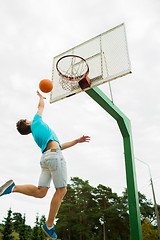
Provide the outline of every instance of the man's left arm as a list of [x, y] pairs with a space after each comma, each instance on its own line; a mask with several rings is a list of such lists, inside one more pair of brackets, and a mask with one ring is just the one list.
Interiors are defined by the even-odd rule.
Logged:
[[90, 137], [88, 136], [84, 136], [83, 134], [83, 136], [79, 138], [69, 142], [63, 143], [61, 146], [61, 150], [63, 150], [67, 148], [69, 148], [77, 144], [78, 143], [89, 142], [90, 141]]

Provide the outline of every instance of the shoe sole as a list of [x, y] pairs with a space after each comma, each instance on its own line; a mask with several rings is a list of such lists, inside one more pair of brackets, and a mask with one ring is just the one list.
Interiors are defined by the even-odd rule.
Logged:
[[53, 238], [50, 236], [49, 235], [44, 229], [42, 224], [41, 228], [43, 231], [47, 236], [48, 237], [51, 239], [56, 240], [57, 240], [57, 238]]
[[13, 180], [11, 180], [7, 181], [3, 186], [2, 184], [2, 187], [1, 186], [0, 189], [2, 188], [3, 189], [1, 190], [0, 191], [0, 196], [4, 193], [7, 188], [11, 186], [14, 182]]

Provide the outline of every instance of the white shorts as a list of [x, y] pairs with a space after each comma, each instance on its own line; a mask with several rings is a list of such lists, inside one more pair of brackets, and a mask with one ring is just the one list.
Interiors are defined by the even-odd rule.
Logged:
[[51, 152], [51, 149], [43, 153], [40, 161], [41, 169], [41, 174], [39, 180], [38, 186], [48, 187], [49, 189], [51, 180], [52, 178], [55, 188], [67, 187], [67, 171], [66, 162], [62, 154], [61, 150], [56, 150], [56, 152]]

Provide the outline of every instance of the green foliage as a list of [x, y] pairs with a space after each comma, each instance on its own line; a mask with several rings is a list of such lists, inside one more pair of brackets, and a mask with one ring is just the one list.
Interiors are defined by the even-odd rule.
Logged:
[[[63, 201], [57, 216], [56, 223], [56, 232], [60, 240], [101, 240], [103, 239], [108, 240], [129, 240], [130, 236], [128, 202], [127, 190], [126, 189], [120, 197], [109, 188], [100, 184], [96, 187], [91, 186], [88, 181], [84, 181], [77, 177], [71, 179], [71, 184], [67, 184], [68, 191]], [[8, 240], [12, 239], [19, 240], [45, 240], [45, 234], [41, 231], [41, 226], [46, 220], [45, 215], [40, 218], [37, 213], [35, 224], [33, 228], [25, 224], [25, 215], [23, 216], [19, 213], [13, 213], [9, 208], [7, 217], [3, 219], [3, 224], [0, 225], [0, 240]], [[143, 235], [143, 240], [158, 239], [158, 233], [157, 228], [150, 223], [155, 219], [154, 206], [143, 194], [139, 193], [139, 199], [141, 215]], [[159, 212], [160, 210], [160, 206], [158, 206]]]
[[[152, 221], [155, 219], [155, 214], [154, 207], [151, 201], [152, 200], [147, 200], [147, 199], [145, 195], [140, 193], [139, 191], [138, 193], [139, 201], [140, 209], [141, 219], [142, 223], [146, 218], [149, 218], [151, 222]], [[127, 188], [124, 193], [123, 191], [123, 196], [124, 204], [128, 209], [128, 199]]]
[[13, 225], [14, 231], [18, 233], [19, 235], [19, 240], [26, 240], [30, 238], [31, 232], [32, 231], [30, 226], [27, 226], [25, 223], [25, 214], [22, 218], [22, 214], [20, 213], [16, 213], [18, 212], [14, 213], [13, 214]]
[[[41, 240], [45, 239], [44, 233], [42, 233], [40, 226], [45, 220], [45, 216], [42, 216], [39, 223], [37, 217], [36, 218], [36, 225], [33, 229], [29, 226], [25, 224], [25, 215], [22, 217], [21, 213], [13, 213], [13, 218], [11, 208], [8, 212], [8, 214], [7, 218], [4, 218], [4, 226], [2, 223], [0, 226], [0, 240], [4, 240], [2, 239], [8, 240], [12, 239], [19, 240], [30, 240], [32, 239]], [[36, 235], [36, 234], [36, 230], [38, 233], [38, 239]], [[37, 229], [37, 225], [38, 227], [38, 232]]]
[[14, 214], [13, 212], [13, 219], [12, 217], [13, 223], [13, 227], [16, 232], [19, 232], [20, 225], [22, 224], [23, 219], [22, 218], [22, 214], [20, 213], [15, 212]]
[[43, 240], [45, 238], [45, 234], [43, 233], [41, 229], [41, 225], [46, 221], [46, 219], [44, 215], [43, 215], [40, 220], [39, 222], [39, 217], [37, 214], [36, 219], [35, 226], [32, 231], [31, 238], [29, 239], [34, 240]]
[[[89, 185], [89, 181], [84, 181], [76, 177], [71, 179], [72, 183], [67, 186], [68, 190], [67, 194], [64, 199], [58, 214], [57, 219], [56, 231], [60, 239], [69, 240], [73, 239], [76, 240], [89, 240], [87, 239], [95, 240], [93, 239], [99, 240], [104, 239], [111, 240], [126, 240], [130, 239], [129, 217], [128, 204], [128, 200], [127, 189], [120, 198], [116, 193], [114, 193], [111, 188], [104, 186], [100, 184], [95, 188]], [[149, 201], [146, 198], [143, 194], [139, 193], [139, 198], [141, 213], [141, 219], [143, 220], [147, 217], [152, 220], [154, 217], [154, 211], [153, 204]]]
[[10, 240], [14, 238], [11, 234], [12, 234], [13, 230], [12, 223], [12, 216], [11, 218], [12, 212], [10, 208], [8, 211], [7, 218], [4, 218], [4, 226], [1, 231], [2, 235], [3, 233], [2, 240]]
[[26, 240], [30, 239], [31, 233], [32, 232], [31, 227], [25, 224], [25, 215], [24, 215], [20, 224], [18, 234], [19, 232], [19, 239], [22, 240]]
[[39, 225], [38, 218], [40, 217], [36, 216], [36, 219], [35, 226], [32, 231], [31, 238], [31, 240], [40, 240], [39, 233]]
[[102, 240], [105, 233], [106, 239], [122, 239], [124, 240], [129, 238], [129, 218], [127, 213], [128, 209], [124, 207], [122, 199], [117, 196], [117, 194], [112, 192], [111, 188], [100, 185], [96, 188], [89, 185], [88, 181], [84, 181], [76, 177], [71, 179], [72, 183], [71, 185], [68, 185], [68, 192], [64, 199], [61, 207], [57, 216], [57, 220], [56, 231], [60, 238], [70, 240], [70, 239], [79, 240], [98, 239]]
[[42, 215], [40, 219], [39, 224], [40, 231], [39, 236], [40, 240], [44, 240], [45, 239], [45, 235], [43, 231], [42, 232], [41, 227], [46, 221], [46, 219], [44, 215]]
[[145, 219], [142, 225], [143, 240], [155, 240], [159, 239], [158, 230], [156, 229], [155, 228], [149, 221], [149, 219]]

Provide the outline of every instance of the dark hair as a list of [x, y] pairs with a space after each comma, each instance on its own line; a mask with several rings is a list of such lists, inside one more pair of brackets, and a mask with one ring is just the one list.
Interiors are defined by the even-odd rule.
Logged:
[[20, 134], [25, 135], [29, 135], [27, 134], [31, 133], [31, 127], [27, 125], [26, 120], [27, 119], [22, 119], [20, 120], [16, 123], [16, 125], [17, 129]]

